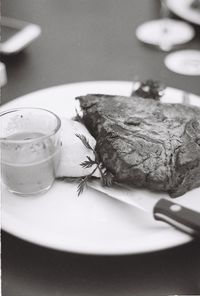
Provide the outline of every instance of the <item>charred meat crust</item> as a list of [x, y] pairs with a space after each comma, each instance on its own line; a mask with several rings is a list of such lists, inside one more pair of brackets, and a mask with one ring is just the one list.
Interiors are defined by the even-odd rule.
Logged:
[[150, 99], [148, 100], [137, 97], [128, 97], [99, 95], [100, 94], [78, 97], [83, 114], [83, 120], [86, 126], [96, 139], [98, 144], [98, 153], [105, 167], [114, 174], [116, 180], [139, 187], [168, 192], [173, 197], [177, 197], [194, 188], [200, 186], [200, 108], [192, 106], [187, 106], [180, 104], [166, 104]]

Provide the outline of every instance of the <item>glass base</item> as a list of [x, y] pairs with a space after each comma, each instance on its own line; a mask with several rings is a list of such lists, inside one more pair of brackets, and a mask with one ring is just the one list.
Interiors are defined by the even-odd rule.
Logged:
[[13, 194], [24, 197], [28, 197], [39, 196], [44, 194], [50, 190], [53, 185], [54, 181], [53, 183], [49, 185], [49, 186], [45, 188], [40, 190], [40, 191], [28, 193], [20, 192], [13, 190], [9, 188], [5, 185], [6, 186], [8, 191]]
[[174, 48], [191, 40], [194, 36], [195, 32], [192, 26], [184, 22], [166, 18], [167, 19], [160, 19], [149, 21], [140, 25], [136, 30], [136, 35], [139, 40], [144, 43], [155, 46], [164, 51], [169, 51]]

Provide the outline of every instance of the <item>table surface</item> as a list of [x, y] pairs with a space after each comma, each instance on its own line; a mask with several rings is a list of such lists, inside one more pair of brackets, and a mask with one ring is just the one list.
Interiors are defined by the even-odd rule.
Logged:
[[[138, 25], [146, 21], [159, 17], [159, 1], [133, 0], [59, 0], [55, 1], [51, 0], [8, 0], [2, 2], [2, 14], [38, 24], [42, 27], [42, 36], [23, 52], [11, 57], [2, 57], [2, 61], [6, 64], [8, 79], [7, 85], [2, 88], [1, 103], [5, 103], [17, 97], [36, 90], [56, 85], [74, 82], [98, 80], [132, 80], [136, 75], [141, 79], [153, 79], [162, 81], [166, 85], [186, 90], [200, 95], [199, 78], [180, 75], [170, 72], [164, 65], [163, 61], [166, 54], [146, 45], [140, 43], [135, 36], [135, 30]], [[34, 245], [14, 237], [2, 231], [2, 296], [44, 296], [81, 295], [119, 295], [150, 296], [174, 294], [200, 294], [200, 245], [198, 241], [194, 241], [186, 245], [167, 250], [147, 254], [123, 256], [88, 256], [56, 251]], [[184, 46], [184, 48], [200, 49], [200, 27], [195, 26], [196, 38]]]

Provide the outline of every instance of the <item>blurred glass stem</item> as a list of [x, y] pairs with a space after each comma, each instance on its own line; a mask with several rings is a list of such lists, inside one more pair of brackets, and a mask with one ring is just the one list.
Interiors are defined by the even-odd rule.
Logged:
[[160, 18], [165, 19], [169, 19], [170, 17], [170, 12], [167, 6], [166, 0], [160, 0], [161, 7], [160, 10]]
[[160, 40], [159, 46], [162, 51], [166, 51], [167, 52], [171, 50], [173, 46], [170, 41], [169, 36], [170, 32], [169, 30], [170, 16], [170, 12], [167, 6], [166, 0], [160, 0], [161, 7], [160, 10], [160, 17], [163, 21], [161, 25], [161, 29]]

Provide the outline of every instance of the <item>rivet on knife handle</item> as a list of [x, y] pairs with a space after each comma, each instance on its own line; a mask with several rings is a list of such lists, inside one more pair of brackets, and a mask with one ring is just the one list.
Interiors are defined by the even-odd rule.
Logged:
[[154, 207], [154, 216], [156, 220], [161, 220], [168, 223], [169, 224], [193, 236], [197, 236], [200, 237], [200, 213], [197, 212], [184, 207], [180, 205], [164, 199], [160, 199], [156, 204]]

